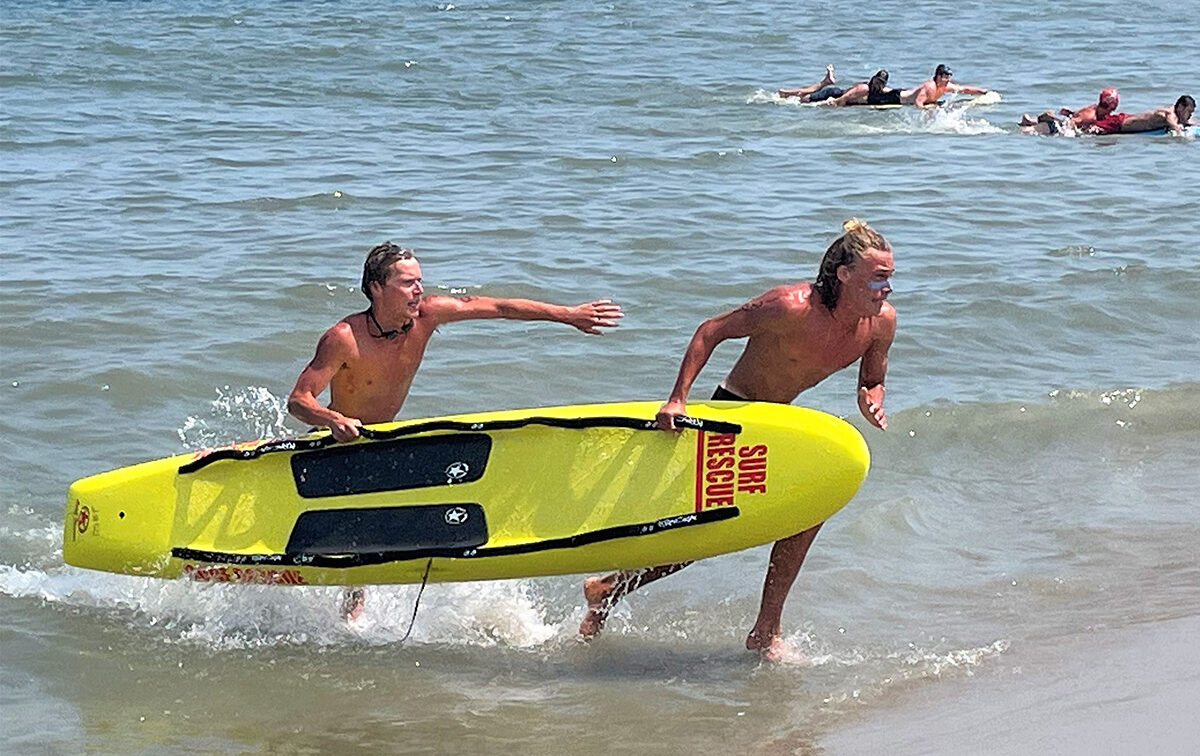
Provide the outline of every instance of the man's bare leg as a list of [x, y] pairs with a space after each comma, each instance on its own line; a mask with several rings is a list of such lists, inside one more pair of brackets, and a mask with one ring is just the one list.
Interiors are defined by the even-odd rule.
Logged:
[[589, 640], [599, 634], [608, 615], [612, 608], [619, 599], [640, 587], [674, 573], [692, 563], [685, 562], [637, 570], [615, 572], [603, 577], [590, 577], [585, 579], [583, 591], [587, 605], [587, 609], [579, 629], [580, 636]]
[[836, 82], [833, 64], [828, 64], [823, 78], [815, 84], [805, 87], [794, 89], [781, 89], [777, 91], [780, 97], [805, 97], [819, 90], [824, 87]]
[[823, 522], [800, 533], [776, 542], [772, 549], [764, 583], [761, 605], [757, 619], [746, 640], [746, 647], [751, 650], [758, 650], [768, 659], [778, 659], [782, 651], [781, 616], [785, 600], [807, 554]]
[[1027, 114], [1023, 114], [1019, 124], [1023, 132], [1033, 134], [1046, 135], [1067, 134], [1069, 129], [1067, 122], [1061, 120], [1049, 110], [1037, 115], [1036, 119], [1032, 118]]

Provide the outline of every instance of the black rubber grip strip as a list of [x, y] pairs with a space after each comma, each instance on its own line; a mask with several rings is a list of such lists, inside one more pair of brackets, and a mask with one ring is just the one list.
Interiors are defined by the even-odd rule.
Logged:
[[303, 566], [327, 568], [344, 568], [375, 565], [416, 559], [435, 558], [473, 559], [516, 555], [563, 548], [572, 548], [614, 539], [654, 534], [660, 532], [721, 521], [737, 517], [740, 513], [737, 507], [720, 507], [666, 518], [651, 522], [611, 527], [570, 536], [508, 546], [463, 548], [435, 548], [337, 555], [289, 554], [242, 554], [201, 550], [180, 547], [172, 548], [171, 555], [176, 558], [200, 562], [248, 565], [288, 566]]
[[[513, 429], [534, 425], [573, 429], [600, 427], [614, 427], [638, 430], [657, 430], [655, 421], [627, 417], [559, 418], [533, 416], [519, 419], [472, 422], [436, 420], [383, 431], [363, 427], [360, 431], [363, 437], [371, 441], [386, 440], [435, 431], [495, 431]], [[244, 449], [223, 448], [213, 450], [179, 466], [178, 474], [192, 473], [214, 462], [225, 460], [250, 460], [267, 453], [321, 449], [336, 443], [331, 434], [313, 439], [294, 439], [290, 438], [268, 441], [255, 447]], [[741, 433], [740, 424], [684, 416], [675, 416], [676, 426], [715, 433]]]

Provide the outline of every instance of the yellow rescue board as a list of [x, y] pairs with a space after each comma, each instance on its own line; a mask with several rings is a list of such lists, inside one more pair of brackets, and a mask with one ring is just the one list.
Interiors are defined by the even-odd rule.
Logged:
[[67, 564], [118, 573], [209, 581], [291, 585], [407, 583], [429, 581], [465, 581], [551, 575], [648, 566], [703, 558], [771, 542], [822, 522], [852, 499], [868, 471], [869, 453], [860, 433], [841, 419], [814, 410], [772, 403], [713, 401], [688, 404], [693, 425], [675, 433], [652, 429], [657, 401], [534, 408], [369, 425], [370, 439], [335, 444], [325, 431], [293, 439], [250, 442], [142, 463], [77, 480], [68, 491], [62, 553]]

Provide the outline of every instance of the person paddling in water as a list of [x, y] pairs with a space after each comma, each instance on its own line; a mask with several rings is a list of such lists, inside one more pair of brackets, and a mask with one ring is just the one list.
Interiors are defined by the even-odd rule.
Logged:
[[886, 86], [890, 77], [886, 70], [880, 69], [867, 81], [856, 83], [843, 91], [839, 96], [827, 99], [820, 103], [824, 106], [833, 106], [837, 107], [858, 105], [893, 104], [899, 104], [899, 92]]
[[[533, 300], [478, 297], [425, 296], [421, 268], [412, 251], [385, 241], [370, 250], [363, 266], [362, 291], [369, 301], [368, 309], [347, 316], [328, 329], [319, 340], [314, 357], [302, 370], [288, 398], [288, 411], [300, 421], [313, 426], [327, 426], [336, 440], [345, 442], [357, 439], [362, 425], [392, 421], [404, 403], [428, 343], [439, 325], [463, 320], [494, 319], [551, 321], [567, 324], [586, 334], [600, 335], [601, 329], [614, 327], [623, 315], [619, 306], [604, 298], [574, 306], [561, 306]], [[358, 617], [364, 605], [362, 588], [348, 589], [343, 596], [342, 613], [348, 620]], [[330, 403], [324, 406], [317, 397], [328, 387]]]
[[902, 94], [901, 90], [888, 87], [889, 73], [881, 68], [868, 83], [867, 104], [872, 106], [889, 105], [900, 105]]
[[1106, 87], [1100, 91], [1096, 102], [1074, 110], [1064, 107], [1059, 109], [1059, 114], [1069, 119], [1072, 126], [1077, 130], [1087, 129], [1114, 112], [1119, 105], [1119, 91], [1113, 87]]
[[1182, 134], [1185, 128], [1191, 127], [1196, 105], [1194, 98], [1186, 94], [1180, 96], [1174, 104], [1139, 113], [1130, 114], [1114, 112], [1094, 123], [1087, 131], [1094, 134], [1140, 133], [1163, 131], [1173, 134]]
[[[713, 394], [713, 399], [790, 403], [803, 391], [858, 361], [858, 407], [868, 422], [884, 431], [887, 426], [883, 405], [888, 354], [896, 328], [896, 312], [889, 302], [894, 253], [885, 238], [858, 219], [850, 219], [843, 224], [844, 233], [828, 247], [820, 263], [816, 281], [777, 286], [732, 311], [708, 319], [699, 326], [686, 348], [673, 390], [657, 414], [658, 427], [673, 430], [675, 416], [686, 414], [686, 401], [693, 383], [718, 344], [730, 339], [748, 339], [740, 358]], [[821, 524], [777, 542], [772, 549], [757, 619], [747, 638], [746, 647], [774, 660], [782, 656], [781, 613], [787, 596]], [[615, 602], [631, 591], [682, 569], [689, 563], [665, 565], [589, 578], [584, 583], [586, 611], [578, 632], [587, 640], [599, 634]]]
[[1074, 110], [1064, 107], [1056, 114], [1048, 110], [1041, 113], [1035, 118], [1023, 114], [1018, 124], [1025, 133], [1045, 135], [1063, 135], [1072, 136], [1095, 125], [1098, 121], [1106, 118], [1115, 111], [1119, 103], [1119, 94], [1116, 88], [1109, 87], [1101, 91], [1096, 102]]
[[972, 85], [964, 85], [952, 83], [952, 70], [944, 64], [939, 64], [935, 69], [933, 77], [912, 89], [904, 90], [901, 95], [902, 104], [911, 104], [919, 108], [938, 104], [946, 92], [976, 95], [987, 94], [990, 90], [986, 88]]
[[836, 86], [836, 79], [833, 64], [826, 65], [825, 76], [815, 84], [799, 88], [785, 88], [777, 90], [778, 96], [786, 98], [797, 98], [802, 102], [819, 102], [831, 98], [840, 96], [845, 90]]

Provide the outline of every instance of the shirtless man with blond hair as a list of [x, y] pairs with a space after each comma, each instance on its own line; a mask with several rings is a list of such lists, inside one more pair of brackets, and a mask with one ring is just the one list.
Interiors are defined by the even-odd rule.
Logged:
[[[337, 441], [351, 441], [359, 436], [361, 425], [392, 421], [403, 405], [428, 344], [438, 326], [451, 322], [478, 319], [540, 320], [567, 324], [586, 334], [600, 334], [602, 328], [615, 327], [622, 313], [618, 305], [604, 299], [573, 306], [561, 306], [533, 300], [478, 297], [425, 296], [420, 265], [411, 250], [386, 242], [371, 249], [363, 266], [362, 291], [370, 303], [366, 310], [349, 315], [330, 327], [319, 339], [314, 357], [302, 370], [288, 398], [288, 411], [302, 422], [315, 426], [328, 426]], [[362, 610], [362, 589], [350, 589], [343, 597], [342, 613], [352, 620]], [[330, 403], [324, 406], [317, 397], [329, 387]]]
[[905, 90], [901, 95], [901, 102], [919, 107], [938, 103], [946, 92], [980, 95], [987, 93], [991, 90], [977, 86], [956, 84], [951, 82], [952, 72], [950, 68], [944, 64], [940, 64], [936, 67], [933, 77], [913, 89]]
[[[887, 427], [883, 404], [888, 353], [896, 328], [896, 312], [887, 301], [894, 260], [889, 242], [863, 222], [853, 218], [843, 225], [844, 232], [824, 253], [815, 283], [802, 282], [775, 287], [732, 311], [708, 319], [699, 326], [686, 349], [673, 391], [656, 416], [663, 430], [674, 429], [674, 416], [686, 414], [686, 400], [693, 383], [718, 344], [730, 339], [749, 339], [740, 357], [711, 398], [789, 403], [804, 391], [858, 360], [858, 407], [868, 422], [882, 430]], [[782, 655], [781, 613], [788, 593], [821, 524], [777, 542], [771, 552], [758, 615], [745, 646], [775, 660]], [[596, 637], [616, 601], [635, 589], [686, 567], [687, 562], [587, 578], [583, 589], [588, 608], [579, 630], [584, 638]]]
[[[392, 421], [403, 405], [430, 338], [439, 325], [456, 321], [483, 319], [539, 320], [566, 323], [587, 334], [599, 334], [601, 328], [614, 327], [622, 314], [619, 306], [608, 300], [598, 300], [571, 307], [531, 300], [476, 297], [425, 296], [420, 266], [412, 251], [387, 242], [372, 248], [364, 264], [362, 291], [371, 303], [367, 310], [349, 315], [328, 329], [318, 342], [315, 355], [300, 374], [287, 402], [290, 414], [313, 426], [328, 426], [338, 442], [357, 439], [361, 425]], [[331, 401], [325, 406], [317, 398], [328, 386]]]

